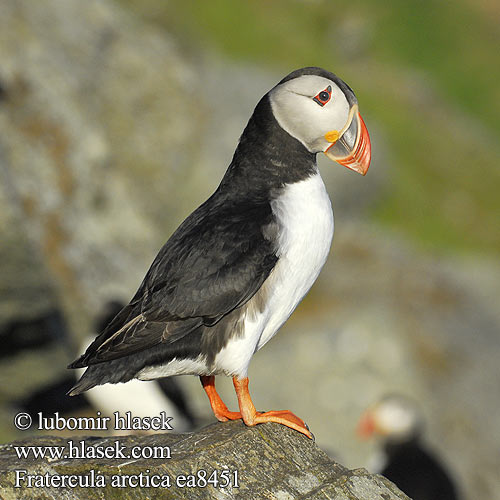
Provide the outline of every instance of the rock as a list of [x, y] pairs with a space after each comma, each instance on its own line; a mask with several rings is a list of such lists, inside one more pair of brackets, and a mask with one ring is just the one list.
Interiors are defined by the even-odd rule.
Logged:
[[[38, 249], [34, 246], [26, 234], [21, 231], [19, 226], [13, 223], [0, 228], [2, 239], [0, 247], [0, 297], [0, 331], [2, 326], [18, 319], [31, 320], [45, 314], [57, 307], [58, 302], [56, 297], [54, 283]], [[6, 204], [2, 203], [0, 194], [0, 206], [7, 209]], [[4, 211], [3, 217], [7, 216]]]
[[73, 330], [81, 336], [89, 332], [91, 308], [112, 296], [129, 296], [137, 286], [154, 254], [174, 226], [190, 198], [179, 187], [191, 174], [193, 156], [197, 155], [197, 142], [191, 139], [201, 135], [205, 103], [199, 99], [195, 73], [168, 36], [137, 21], [111, 2], [66, 0], [46, 0], [36, 3], [7, 0], [2, 2], [0, 20], [0, 85], [2, 89], [0, 104], [0, 226], [8, 241], [17, 241], [16, 249], [24, 258], [9, 255], [7, 267], [17, 272], [19, 281], [34, 282], [33, 290], [48, 288], [47, 281], [22, 266], [22, 261], [30, 260], [30, 251], [50, 274], [52, 287], [62, 301]]
[[[198, 48], [195, 57], [183, 51], [169, 34], [139, 20], [108, 0], [1, 0], [0, 13], [0, 325], [21, 318], [34, 319], [55, 308], [62, 309], [79, 338], [88, 335], [92, 318], [108, 299], [130, 299], [159, 248], [182, 219], [215, 188], [232, 155], [237, 140], [258, 98], [283, 75], [239, 63], [209, 60]], [[368, 213], [383, 189], [390, 189], [390, 152], [381, 151], [381, 139], [369, 123], [374, 146], [374, 162], [366, 179], [327, 162], [320, 166], [332, 198], [337, 222], [333, 251], [319, 281], [280, 333], [253, 358], [250, 368], [252, 394], [258, 407], [290, 408], [307, 421], [322, 447], [338, 451], [349, 468], [365, 465], [368, 447], [355, 440], [355, 423], [364, 407], [386, 391], [399, 391], [417, 397], [427, 409], [430, 437], [464, 483], [466, 495], [498, 500], [500, 495], [498, 480], [500, 435], [498, 431], [499, 391], [499, 276], [498, 262], [455, 262], [423, 255], [370, 224]], [[14, 410], [7, 405], [64, 372], [69, 355], [61, 349], [3, 361], [0, 370], [0, 438], [6, 442], [18, 437], [12, 422]], [[199, 415], [212, 415], [196, 378], [184, 377]], [[232, 383], [220, 376], [221, 395], [235, 407]], [[349, 222], [361, 212], [367, 223]], [[289, 384], [291, 366], [295, 379]]]
[[[236, 421], [227, 423], [216, 423], [191, 434], [160, 434], [145, 436], [127, 436], [119, 438], [84, 438], [87, 447], [114, 447], [116, 443], [128, 452], [135, 446], [147, 453], [151, 450], [162, 450], [163, 459], [65, 459], [33, 460], [19, 459], [15, 448], [30, 446], [68, 447], [67, 439], [56, 437], [42, 437], [0, 446], [0, 495], [2, 499], [50, 499], [71, 498], [76, 500], [110, 498], [134, 498], [246, 499], [258, 499], [281, 500], [306, 499], [370, 500], [378, 498], [385, 500], [409, 499], [384, 477], [369, 474], [365, 469], [350, 470], [331, 460], [315, 443], [299, 433], [277, 424], [263, 424], [252, 428]], [[66, 488], [56, 487], [57, 476], [70, 475], [82, 477], [104, 487], [84, 488], [80, 487]], [[52, 486], [27, 487], [29, 475], [50, 478]], [[168, 493], [161, 487], [146, 487], [163, 476]], [[142, 476], [142, 486], [118, 488], [118, 484], [125, 484], [129, 481], [140, 482]], [[72, 438], [77, 447], [82, 438]], [[219, 480], [219, 486], [214, 486], [214, 478]], [[229, 483], [227, 487], [221, 489], [220, 484]]]

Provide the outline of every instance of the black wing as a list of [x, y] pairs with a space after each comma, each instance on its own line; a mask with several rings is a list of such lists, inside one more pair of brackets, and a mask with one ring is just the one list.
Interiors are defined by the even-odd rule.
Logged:
[[246, 303], [257, 291], [269, 275], [278, 260], [275, 251], [276, 226], [269, 203], [251, 204], [225, 202], [218, 204], [215, 195], [187, 218], [162, 248], [150, 268], [137, 292], [129, 304], [123, 308], [89, 347], [84, 355], [69, 366], [73, 369], [125, 356], [163, 342], [172, 342], [188, 334], [201, 325], [213, 325], [230, 312]]

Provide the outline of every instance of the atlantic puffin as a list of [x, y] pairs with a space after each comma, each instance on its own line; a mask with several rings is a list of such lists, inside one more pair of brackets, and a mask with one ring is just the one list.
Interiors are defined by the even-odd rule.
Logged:
[[383, 397], [363, 413], [358, 425], [358, 433], [362, 438], [377, 437], [382, 441], [382, 450], [373, 471], [381, 474], [391, 481], [413, 500], [458, 500], [457, 489], [448, 471], [436, 454], [423, 441], [424, 420], [421, 411], [417, 403], [411, 398], [398, 394], [391, 394]]
[[[281, 423], [312, 438], [312, 434], [302, 419], [287, 410], [261, 413], [256, 410], [249, 393], [247, 372], [252, 355], [270, 340], [291, 314], [317, 278], [330, 250], [334, 227], [331, 203], [316, 163], [316, 155], [320, 152], [340, 164], [365, 176], [371, 159], [371, 144], [367, 129], [358, 109], [357, 99], [349, 86], [333, 73], [317, 67], [308, 67], [293, 71], [272, 88], [258, 103], [240, 139], [230, 165], [215, 192], [184, 221], [160, 250], [130, 303], [122, 309], [88, 348], [69, 368], [89, 367], [69, 393], [73, 396], [100, 384], [126, 382], [134, 378], [145, 380], [182, 374], [198, 375], [218, 421], [241, 419], [247, 425], [269, 422]], [[215, 376], [220, 374], [232, 377], [240, 412], [229, 411], [215, 390]]]

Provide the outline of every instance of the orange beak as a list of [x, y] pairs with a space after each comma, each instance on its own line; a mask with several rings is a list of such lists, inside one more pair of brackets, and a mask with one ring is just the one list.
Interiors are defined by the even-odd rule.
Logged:
[[[363, 175], [367, 173], [370, 164], [371, 156], [371, 141], [365, 124], [355, 105], [351, 111], [350, 116], [350, 120], [338, 137], [325, 151], [326, 156], [340, 164]], [[324, 136], [328, 139], [330, 132]]]
[[357, 430], [357, 435], [364, 439], [370, 438], [375, 432], [375, 423], [373, 417], [370, 412], [366, 412], [361, 418], [358, 423]]

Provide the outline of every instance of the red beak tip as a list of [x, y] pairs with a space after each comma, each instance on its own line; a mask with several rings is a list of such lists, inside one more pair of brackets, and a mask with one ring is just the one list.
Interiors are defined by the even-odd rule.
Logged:
[[331, 145], [325, 150], [325, 154], [331, 159], [344, 166], [364, 176], [366, 175], [371, 161], [371, 143], [368, 131], [362, 117], [359, 113], [357, 113], [359, 124], [358, 133], [355, 144], [351, 152], [345, 157], [337, 157], [336, 155], [329, 152], [333, 145]]
[[373, 420], [370, 415], [364, 415], [359, 422], [357, 428], [357, 432], [358, 436], [364, 439], [368, 439], [374, 434], [375, 430], [375, 424]]

